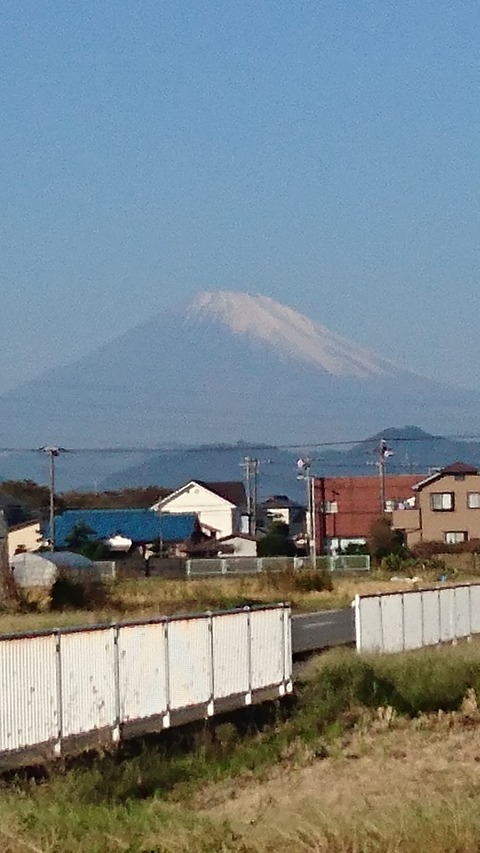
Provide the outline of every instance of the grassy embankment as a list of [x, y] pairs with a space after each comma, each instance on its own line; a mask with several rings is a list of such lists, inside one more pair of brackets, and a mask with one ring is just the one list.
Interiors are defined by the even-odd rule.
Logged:
[[0, 788], [0, 845], [3, 852], [32, 851], [47, 853], [117, 853], [274, 853], [288, 849], [293, 853], [394, 853], [448, 853], [476, 851], [480, 848], [480, 715], [475, 699], [480, 693], [480, 646], [476, 644], [385, 657], [360, 657], [349, 651], [327, 653], [308, 667], [293, 699], [164, 735], [122, 748], [116, 755], [105, 755], [38, 782], [12, 778]]

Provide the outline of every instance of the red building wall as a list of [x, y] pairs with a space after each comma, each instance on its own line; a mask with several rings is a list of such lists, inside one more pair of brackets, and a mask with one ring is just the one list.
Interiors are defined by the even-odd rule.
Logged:
[[[314, 478], [315, 506], [315, 525], [318, 554], [325, 552], [325, 540], [333, 538], [362, 538], [368, 536], [371, 524], [381, 516], [380, 477], [376, 476]], [[385, 475], [385, 501], [401, 502], [415, 495], [411, 487], [422, 479], [422, 475]], [[337, 503], [337, 513], [328, 513], [324, 511], [326, 502]]]

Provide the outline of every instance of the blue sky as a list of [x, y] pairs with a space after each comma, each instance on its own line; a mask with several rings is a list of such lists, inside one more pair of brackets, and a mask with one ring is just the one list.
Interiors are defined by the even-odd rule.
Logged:
[[209, 0], [181, 3], [170, 0], [56, 0], [2, 0], [0, 15], [0, 96], [1, 282], [0, 391], [54, 364], [64, 363], [179, 300], [203, 289], [229, 289], [264, 293], [298, 308], [327, 326], [402, 363], [438, 378], [480, 388], [476, 364], [480, 321], [479, 273], [480, 59], [480, 14], [475, 1], [302, 0]]

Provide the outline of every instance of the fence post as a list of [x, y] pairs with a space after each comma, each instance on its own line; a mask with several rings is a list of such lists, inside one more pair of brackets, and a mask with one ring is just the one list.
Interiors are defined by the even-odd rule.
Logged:
[[119, 652], [119, 627], [117, 622], [113, 627], [114, 633], [114, 680], [115, 702], [115, 725], [112, 734], [112, 738], [113, 742], [118, 742], [120, 739], [120, 718], [121, 714], [120, 701], [120, 675]]
[[208, 618], [209, 642], [210, 681], [210, 700], [207, 706], [207, 716], [214, 716], [215, 702], [215, 682], [214, 659], [214, 649], [213, 626], [213, 616], [210, 611]]
[[359, 594], [357, 593], [352, 604], [354, 608], [354, 617], [355, 635], [356, 649], [357, 653], [361, 651], [361, 600]]
[[281, 684], [279, 688], [279, 695], [284, 697], [286, 690], [286, 641], [285, 618], [285, 605], [282, 606], [281, 617], [282, 639], [281, 644], [282, 666], [283, 679]]
[[251, 609], [248, 607], [243, 608], [247, 614], [247, 634], [248, 656], [248, 692], [245, 698], [245, 705], [252, 705], [252, 643], [251, 620]]
[[228, 571], [227, 560], [224, 558], [222, 558], [221, 563], [221, 573], [222, 575], [226, 575]]
[[169, 627], [169, 621], [167, 617], [164, 624], [165, 654], [165, 681], [166, 703], [166, 710], [163, 719], [163, 728], [169, 728], [171, 723], [171, 697], [170, 674], [169, 636], [168, 625]]
[[187, 558], [185, 566], [186, 568], [186, 575], [187, 579], [190, 579], [191, 573], [191, 560]]
[[263, 558], [256, 558], [257, 562], [256, 561], [257, 570], [257, 574], [263, 572]]
[[[468, 588], [469, 592], [469, 633], [467, 638], [467, 642], [472, 642], [472, 584], [469, 584]], [[472, 555], [475, 557], [475, 554]]]
[[60, 630], [56, 629], [55, 633], [56, 637], [55, 653], [56, 673], [56, 690], [57, 712], [57, 717], [58, 739], [54, 746], [54, 754], [58, 756], [62, 755], [63, 725], [63, 711], [62, 678], [61, 655], [61, 637]]

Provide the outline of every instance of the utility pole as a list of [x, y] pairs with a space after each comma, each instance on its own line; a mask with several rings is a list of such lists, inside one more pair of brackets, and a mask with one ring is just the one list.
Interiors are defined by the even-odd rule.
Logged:
[[316, 569], [316, 531], [315, 508], [314, 479], [311, 475], [311, 464], [312, 460], [308, 457], [297, 460], [297, 467], [302, 473], [296, 476], [298, 479], [302, 479], [306, 481], [307, 502], [306, 533], [308, 545], [308, 550], [313, 569]]
[[386, 441], [382, 438], [380, 440], [378, 452], [378, 463], [380, 483], [380, 505], [382, 518], [385, 514], [385, 489], [386, 459], [393, 455], [393, 451], [388, 446]]
[[257, 532], [257, 518], [258, 496], [258, 483], [259, 461], [258, 459], [251, 459], [252, 469], [253, 484], [252, 495], [252, 528], [251, 535], [255, 536]]
[[50, 551], [54, 551], [55, 547], [55, 460], [61, 452], [65, 452], [65, 448], [50, 446], [47, 446], [40, 449], [49, 455], [49, 547]]
[[247, 502], [247, 509], [249, 530], [249, 534], [254, 536], [257, 532], [258, 492], [258, 481], [260, 466], [264, 464], [270, 464], [274, 460], [268, 459], [259, 459], [246, 456], [240, 466], [244, 471], [244, 479]]
[[247, 500], [247, 510], [249, 534], [256, 535], [257, 519], [258, 489], [258, 483], [259, 459], [246, 456], [241, 466], [244, 471], [245, 488]]

